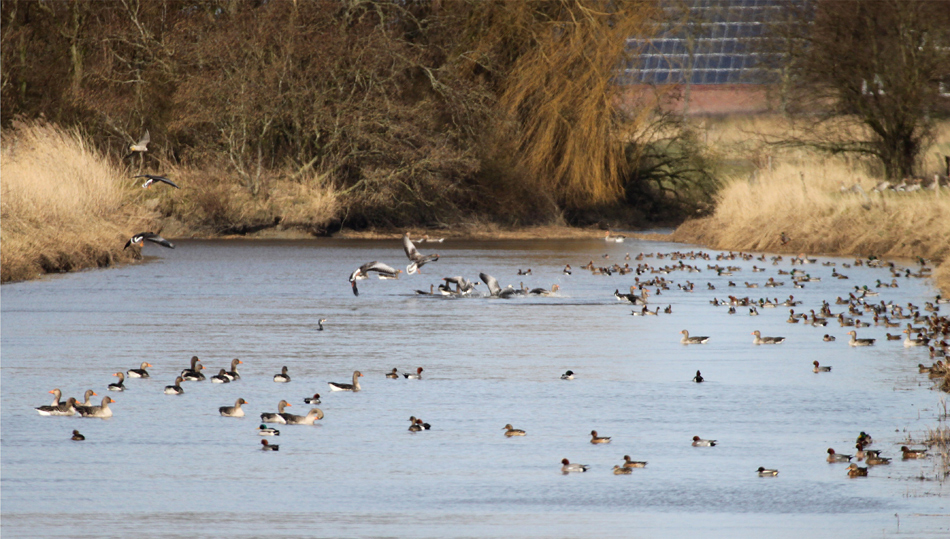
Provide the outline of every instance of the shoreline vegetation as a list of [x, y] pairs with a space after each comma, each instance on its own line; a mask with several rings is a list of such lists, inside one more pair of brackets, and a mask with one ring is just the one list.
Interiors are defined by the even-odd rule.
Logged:
[[[2, 283], [36, 278], [44, 274], [129, 263], [140, 257], [135, 251], [121, 249], [130, 235], [149, 229], [169, 238], [234, 238], [289, 239], [329, 235], [328, 226], [347, 211], [338, 192], [315, 176], [306, 181], [276, 180], [268, 185], [267, 196], [254, 197], [233, 184], [216, 178], [213, 172], [182, 167], [169, 172], [183, 188], [177, 191], [161, 185], [144, 191], [125, 166], [97, 150], [77, 132], [42, 123], [29, 123], [4, 130], [2, 140]], [[709, 153], [717, 155], [722, 186], [715, 198], [715, 212], [709, 217], [686, 221], [670, 234], [626, 233], [643, 239], [692, 243], [715, 249], [771, 252], [792, 255], [801, 253], [840, 256], [873, 256], [909, 259], [924, 257], [934, 268], [933, 278], [939, 289], [950, 289], [950, 189], [909, 192], [873, 191], [878, 181], [854, 171], [863, 165], [847, 159], [797, 151], [763, 157], [764, 146], [755, 143], [756, 137], [780, 129], [783, 121], [772, 119], [703, 121]], [[396, 238], [404, 232], [456, 239], [593, 239], [603, 237], [605, 226], [569, 227], [562, 218], [545, 225], [511, 226], [484, 219], [460, 220], [440, 227], [413, 226], [334, 230], [333, 236], [354, 239]], [[941, 152], [950, 153], [950, 126], [945, 126], [927, 169], [932, 171]], [[783, 246], [782, 232], [790, 239]]]

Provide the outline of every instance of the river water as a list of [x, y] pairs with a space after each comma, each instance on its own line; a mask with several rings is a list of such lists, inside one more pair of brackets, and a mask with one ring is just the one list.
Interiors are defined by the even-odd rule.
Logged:
[[[612, 294], [628, 290], [636, 275], [592, 275], [583, 264], [624, 263], [624, 254], [666, 253], [695, 247], [656, 242], [552, 241], [450, 241], [418, 245], [422, 253], [439, 252], [443, 258], [397, 280], [364, 279], [355, 298], [346, 277], [370, 259], [405, 267], [400, 241], [318, 241], [180, 241], [173, 250], [147, 245], [147, 263], [3, 286], [2, 294], [2, 530], [4, 537], [692, 537], [700, 534], [735, 537], [860, 537], [875, 536], [947, 537], [950, 530], [949, 486], [917, 477], [934, 477], [935, 460], [900, 461], [898, 448], [937, 423], [943, 397], [915, 367], [930, 362], [925, 351], [885, 340], [885, 328], [859, 329], [859, 336], [879, 339], [872, 348], [850, 348], [845, 328], [787, 324], [788, 308], [761, 308], [757, 317], [709, 304], [728, 295], [802, 299], [804, 313], [859, 286], [892, 279], [884, 269], [815, 264], [806, 267], [819, 281], [794, 290], [784, 262], [684, 260], [702, 271], [663, 274], [673, 285], [650, 302], [673, 313], [638, 317]], [[461, 275], [476, 281], [481, 270], [495, 276], [502, 285], [561, 286], [557, 297], [458, 299], [417, 295], [444, 276]], [[257, 416], [286, 398], [293, 413], [306, 414], [303, 398], [320, 392], [325, 418], [314, 426], [280, 426], [279, 453], [261, 451]], [[115, 398], [113, 418], [41, 417], [32, 408], [49, 403], [53, 387], [75, 397], [88, 388]], [[848, 479], [844, 465], [825, 462], [826, 447], [851, 454], [859, 431], [868, 431], [893, 464], [872, 468], [868, 478]], [[162, 394], [192, 355], [200, 356], [209, 376], [239, 357], [242, 378], [234, 383], [186, 382], [181, 397]], [[880, 300], [921, 305], [937, 293], [929, 280], [901, 278], [899, 289], [880, 288]], [[127, 379], [124, 393], [106, 391], [114, 373], [136, 367], [151, 362], [151, 379]], [[330, 392], [327, 381], [348, 382], [356, 369], [363, 372], [361, 393]], [[611, 475], [625, 454], [650, 463], [630, 476]], [[216, 409], [246, 398], [246, 418], [221, 418]], [[751, 331], [788, 337], [779, 346], [754, 346]], [[713, 337], [705, 346], [680, 345], [680, 330]], [[393, 366], [405, 373], [424, 366], [423, 380], [385, 379]], [[585, 474], [561, 475], [561, 458], [592, 466]], [[408, 433], [411, 414], [433, 425], [428, 432]], [[769, 276], [785, 282], [784, 287], [747, 289], [743, 282], [764, 283]], [[742, 267], [731, 278], [706, 268], [715, 263]], [[716, 448], [691, 447], [693, 435], [719, 440]], [[525, 437], [505, 438], [505, 423], [528, 431]], [[588, 432], [595, 429], [612, 443], [592, 446]], [[290, 384], [271, 381], [284, 365], [290, 370]], [[757, 477], [758, 466], [781, 470], [776, 478]], [[812, 373], [815, 359], [834, 367], [832, 373]], [[69, 440], [73, 428], [87, 436], [83, 443]], [[654, 267], [679, 263], [645, 257]], [[677, 289], [688, 280], [697, 284], [693, 293]], [[571, 382], [558, 379], [568, 368], [577, 374]], [[849, 280], [831, 279], [832, 269], [851, 276]], [[690, 382], [699, 368], [707, 382]]]

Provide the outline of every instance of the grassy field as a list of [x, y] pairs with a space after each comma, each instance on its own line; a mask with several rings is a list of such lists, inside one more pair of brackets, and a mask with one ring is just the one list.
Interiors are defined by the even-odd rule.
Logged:
[[33, 124], [6, 131], [2, 139], [0, 213], [2, 244], [0, 251], [0, 280], [4, 282], [34, 278], [44, 273], [106, 266], [133, 259], [133, 250], [123, 251], [124, 244], [132, 234], [142, 231], [149, 222], [149, 213], [134, 203], [136, 192], [131, 181], [100, 155], [85, 144], [80, 136], [45, 124]]
[[[711, 217], [685, 222], [672, 236], [678, 241], [697, 243], [720, 249], [797, 253], [909, 258], [922, 257], [939, 266], [934, 272], [939, 287], [950, 291], [950, 188], [911, 192], [873, 191], [882, 178], [874, 176], [873, 166], [853, 159], [823, 155], [798, 149], [781, 152], [763, 143], [763, 136], [781, 130], [781, 121], [760, 119], [732, 120], [709, 126], [709, 142], [728, 166], [723, 187], [717, 195], [715, 212]], [[950, 127], [942, 126], [940, 139], [928, 153], [923, 169], [933, 172], [940, 170], [939, 157], [943, 151], [950, 155]], [[782, 232], [791, 240], [782, 244]], [[853, 185], [860, 185], [863, 193], [854, 189]]]

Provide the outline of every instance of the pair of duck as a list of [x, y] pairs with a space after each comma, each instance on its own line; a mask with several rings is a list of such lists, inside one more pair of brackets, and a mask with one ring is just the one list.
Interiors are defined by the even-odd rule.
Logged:
[[324, 414], [320, 408], [312, 408], [306, 416], [297, 415], [284, 412], [285, 407], [293, 406], [285, 400], [281, 400], [278, 404], [278, 413], [263, 413], [260, 415], [262, 423], [270, 423], [294, 425], [294, 424], [313, 425], [316, 420], [323, 420]]
[[[423, 367], [418, 367], [415, 373], [402, 373], [403, 377], [407, 379], [421, 379], [421, 375], [423, 371]], [[396, 368], [393, 368], [391, 372], [386, 374], [386, 379], [399, 379], [399, 374]]]
[[431, 425], [418, 418], [412, 415], [409, 419], [411, 424], [408, 430], [411, 432], [418, 432], [431, 429]]
[[[613, 468], [613, 475], [627, 475], [631, 474], [633, 468], [642, 468], [646, 466], [647, 461], [632, 461], [628, 455], [624, 455], [624, 465], [615, 465]], [[565, 457], [561, 462], [562, 466], [561, 469], [562, 473], [566, 475], [570, 473], [583, 473], [590, 469], [590, 465], [572, 463]]]

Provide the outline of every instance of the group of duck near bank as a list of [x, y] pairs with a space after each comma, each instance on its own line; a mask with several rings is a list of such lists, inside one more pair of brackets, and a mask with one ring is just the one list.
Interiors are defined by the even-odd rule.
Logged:
[[[860, 319], [872, 320], [874, 326], [889, 328], [906, 323], [904, 347], [918, 347], [936, 360], [931, 366], [918, 365], [919, 371], [933, 378], [946, 377], [949, 369], [943, 359], [947, 355], [950, 320], [939, 314], [940, 305], [950, 301], [938, 296], [921, 309], [911, 303], [902, 306], [893, 302], [875, 301], [879, 288], [898, 288], [897, 279], [929, 277], [930, 271], [923, 259], [918, 260], [920, 267], [916, 272], [873, 258], [854, 260], [854, 265], [891, 271], [891, 285], [878, 280], [875, 288], [855, 286], [847, 298], [837, 297], [834, 304], [846, 310], [834, 314], [828, 301], [808, 314], [796, 313], [794, 308], [802, 304], [791, 295], [784, 301], [728, 295], [728, 300], [712, 299], [709, 303], [715, 307], [729, 306], [728, 315], [737, 314], [736, 308], [749, 308], [749, 316], [759, 316], [758, 309], [789, 307], [788, 323], [824, 328], [834, 319], [842, 328], [865, 328], [873, 325]], [[624, 265], [595, 266], [592, 260], [584, 267], [593, 274], [607, 276], [637, 274], [628, 294], [613, 293], [616, 299], [643, 308], [632, 310], [633, 316], [660, 315], [660, 308], [648, 309], [649, 296], [656, 298], [675, 287], [681, 293], [695, 293], [695, 283], [688, 280], [677, 284], [665, 276], [676, 272], [701, 273], [700, 267], [686, 261], [707, 261], [706, 271], [715, 271], [718, 277], [729, 277], [743, 267], [727, 264], [734, 260], [766, 262], [766, 257], [742, 253], [723, 253], [716, 256], [716, 265], [710, 264], [712, 257], [703, 251], [684, 252], [640, 254], [633, 259], [627, 254]], [[41, 415], [110, 418], [113, 413], [109, 405], [115, 402], [110, 396], [104, 397], [100, 405], [91, 405], [89, 398], [97, 395], [93, 389], [86, 391], [81, 404], [72, 396], [63, 403], [61, 389], [53, 389], [55, 399], [51, 405], [35, 408]], [[852, 460], [865, 461], [869, 466], [888, 465], [891, 459], [868, 447], [875, 441], [862, 431], [856, 441], [855, 454], [842, 454], [827, 448], [828, 463], [849, 463], [847, 475], [852, 477], [867, 476], [868, 468], [860, 467]], [[325, 417], [321, 408], [312, 408], [305, 416], [284, 412], [290, 403], [280, 400], [277, 413], [261, 413], [260, 436], [280, 436], [280, 431], [266, 424], [311, 425]], [[417, 290], [415, 294], [450, 298], [483, 297], [474, 288], [481, 283], [458, 276], [444, 278], [438, 292]], [[488, 287], [488, 297], [507, 299], [528, 295], [555, 296], [559, 290], [508, 286], [503, 289], [492, 275], [480, 273], [479, 277]], [[402, 272], [378, 261], [371, 261], [354, 270], [348, 278], [354, 295], [360, 295], [356, 283], [374, 273], [381, 279], [397, 279]], [[184, 394], [183, 383], [206, 380], [199, 357], [192, 357], [191, 362], [163, 392], [169, 395]], [[794, 266], [816, 264], [817, 260], [802, 256], [791, 258], [792, 270], [778, 269], [778, 276], [788, 276], [796, 289], [822, 278]], [[406, 233], [402, 238], [404, 251], [410, 262], [405, 273], [416, 274], [426, 263], [438, 261], [439, 255], [422, 255]], [[149, 378], [150, 363], [144, 362], [137, 368], [113, 374], [120, 380], [107, 386], [110, 391], [125, 391], [124, 378]], [[229, 369], [223, 368], [210, 379], [214, 383], [231, 383], [241, 379], [237, 369], [242, 360], [233, 359]], [[613, 466], [613, 474], [625, 475], [648, 464], [624, 454], [624, 462]], [[331, 391], [359, 392], [362, 373], [356, 370], [350, 383], [328, 382]], [[234, 405], [219, 407], [220, 416], [244, 418], [242, 406], [249, 403], [240, 397]], [[167, 247], [173, 246], [156, 234], [142, 233], [132, 238], [127, 247], [148, 240]], [[753, 345], [779, 345], [787, 341], [785, 337], [763, 336], [755, 329]], [[709, 342], [710, 336], [693, 336], [684, 328], [680, 342], [685, 345], [702, 345]], [[560, 471], [566, 474], [591, 470], [590, 465], [573, 463], [564, 457]], [[856, 330], [849, 330], [849, 346], [862, 347], [875, 345], [876, 338], [858, 338]], [[901, 446], [902, 459], [927, 458], [927, 450]], [[431, 425], [414, 416], [410, 420], [409, 431], [414, 433], [431, 429]], [[528, 433], [507, 423], [503, 429], [506, 437], [524, 437]], [[692, 447], [715, 447], [718, 441], [692, 436]], [[592, 429], [590, 443], [599, 445], [611, 443], [611, 439]], [[273, 378], [275, 383], [287, 383], [292, 380], [285, 365]], [[759, 466], [755, 473], [763, 477], [775, 477], [779, 470]], [[414, 372], [402, 373], [405, 379], [422, 380], [423, 367], [418, 367]], [[786, 284], [771, 277], [763, 284], [764, 288], [781, 288]], [[832, 368], [812, 361], [814, 373], [828, 373]], [[278, 451], [278, 445], [261, 440], [262, 451]], [[303, 399], [309, 405], [321, 404], [320, 394]], [[399, 379], [400, 372], [395, 368], [383, 376], [388, 379]], [[831, 277], [840, 280], [849, 279], [834, 268]], [[560, 379], [573, 380], [576, 374], [569, 369]], [[607, 233], [607, 241], [622, 242], [623, 238]], [[74, 429], [72, 440], [82, 441], [85, 437]], [[705, 379], [698, 370], [692, 381], [702, 383]], [[772, 266], [778, 266], [784, 257], [771, 257]], [[573, 271], [568, 263], [562, 271], [565, 276], [572, 275]], [[826, 333], [822, 341], [834, 342], [836, 338]], [[745, 282], [745, 288], [758, 288], [758, 283]], [[317, 330], [323, 331], [325, 319], [319, 319]], [[767, 271], [753, 264], [752, 273]], [[531, 270], [519, 270], [517, 275], [531, 275]], [[672, 306], [668, 305], [662, 312], [672, 315]], [[835, 262], [824, 262], [821, 266], [834, 267]], [[709, 281], [704, 290], [716, 290]], [[651, 257], [658, 261], [655, 265], [645, 261]], [[851, 264], [843, 263], [842, 269], [852, 268]], [[737, 287], [736, 283], [728, 281], [727, 287]], [[671, 262], [661, 266], [659, 261], [665, 259]], [[443, 242], [425, 237], [422, 241]], [[636, 260], [636, 267], [629, 266], [630, 260]]]

